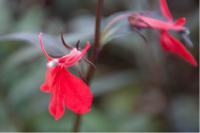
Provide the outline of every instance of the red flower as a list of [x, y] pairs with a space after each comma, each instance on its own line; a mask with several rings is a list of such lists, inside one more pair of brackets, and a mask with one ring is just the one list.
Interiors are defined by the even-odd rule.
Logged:
[[157, 19], [155, 18], [148, 17], [141, 14], [133, 14], [133, 15], [129, 17], [129, 23], [134, 26], [138, 28], [150, 28], [158, 30], [160, 30], [160, 42], [162, 46], [163, 49], [168, 52], [173, 53], [181, 57], [187, 61], [194, 66], [197, 66], [197, 63], [193, 56], [190, 53], [184, 46], [181, 42], [171, 35], [169, 32], [171, 30], [179, 32], [185, 32], [188, 30], [184, 26], [186, 22], [186, 19], [184, 18], [180, 18], [175, 21], [173, 21], [173, 18], [170, 11], [169, 10], [166, 0], [160, 0], [160, 5], [161, 11], [163, 15], [167, 20], [166, 21]]
[[[192, 55], [190, 53], [184, 46], [181, 42], [171, 35], [170, 34], [167, 30], [161, 30], [160, 37], [160, 41], [162, 45], [163, 49], [169, 52], [174, 53], [185, 59], [187, 61], [194, 66], [197, 66], [197, 62], [196, 61]], [[160, 5], [162, 13], [166, 18], [169, 22], [173, 22], [173, 18], [171, 14], [167, 5], [167, 4], [166, 0], [160, 0]], [[182, 18], [178, 19], [175, 23], [175, 25], [183, 26], [185, 24], [186, 20], [185, 18]]]
[[76, 113], [80, 114], [84, 114], [90, 111], [90, 109], [92, 102], [93, 96], [88, 86], [80, 79], [69, 72], [66, 68], [67, 68], [73, 65], [79, 61], [84, 55], [90, 47], [89, 41], [88, 43], [87, 41], [85, 48], [81, 51], [80, 52], [77, 48], [73, 48], [70, 53], [62, 57], [58, 58], [54, 58], [50, 57], [44, 48], [42, 40], [42, 36], [41, 32], [39, 36], [40, 44], [41, 48], [48, 61], [47, 68], [46, 77], [45, 81], [41, 86], [41, 91], [46, 92], [51, 94], [51, 97], [49, 107], [49, 111], [51, 115], [53, 115], [56, 120], [57, 120], [63, 116], [65, 110], [64, 107], [65, 106], [69, 109]]

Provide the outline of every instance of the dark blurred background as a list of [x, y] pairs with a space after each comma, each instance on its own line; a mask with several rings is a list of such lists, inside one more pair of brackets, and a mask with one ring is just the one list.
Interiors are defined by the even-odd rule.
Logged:
[[[158, 33], [149, 31], [146, 34], [151, 45], [145, 46], [143, 40], [135, 33], [130, 34], [121, 38], [113, 40], [106, 45], [100, 55], [96, 73], [91, 88], [95, 96], [94, 102], [91, 112], [83, 116], [83, 121], [81, 127], [81, 131], [133, 131], [137, 132], [154, 131], [199, 131], [199, 67], [195, 68], [179, 57], [163, 52], [160, 47]], [[39, 87], [44, 80], [45, 68], [45, 59], [41, 53], [37, 52], [35, 45], [31, 45], [26, 41], [15, 39], [16, 36], [8, 40], [4, 39], [0, 39], [0, 69], [1, 73], [0, 78], [0, 131], [71, 131], [75, 116], [71, 111], [67, 111], [64, 116], [59, 121], [55, 121], [48, 111], [49, 95], [40, 92]], [[67, 34], [73, 32], [77, 41], [76, 32], [83, 36], [93, 29], [94, 25], [96, 0], [90, 0], [85, 1], [81, 0], [0, 0], [0, 36], [15, 33], [38, 33], [41, 31], [53, 35], [59, 35], [61, 31]], [[187, 26], [191, 31], [191, 37], [194, 44], [194, 48], [188, 48], [198, 61], [199, 49], [199, 0], [168, 0], [170, 8], [176, 18], [183, 16], [187, 18]], [[131, 10], [135, 11], [150, 10], [159, 10], [158, 0], [105, 0], [103, 15], [105, 18], [119, 11]], [[40, 44], [36, 40], [36, 46]]]

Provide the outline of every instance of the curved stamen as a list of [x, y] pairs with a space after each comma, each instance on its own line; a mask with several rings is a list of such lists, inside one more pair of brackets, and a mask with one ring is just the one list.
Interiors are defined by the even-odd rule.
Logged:
[[76, 47], [79, 51], [80, 49], [80, 40], [78, 40], [76, 44]]
[[42, 39], [42, 32], [41, 34], [40, 32], [39, 37], [40, 46], [42, 50], [48, 61], [50, 61], [52, 59], [48, 54], [45, 49], [44, 46]]
[[61, 40], [63, 44], [66, 48], [71, 50], [73, 48], [65, 42], [64, 37], [62, 31], [61, 33]]
[[138, 28], [133, 28], [134, 32], [135, 30], [137, 34], [138, 33], [143, 40], [144, 40], [146, 45], [148, 45], [148, 41], [144, 34], [137, 29]]

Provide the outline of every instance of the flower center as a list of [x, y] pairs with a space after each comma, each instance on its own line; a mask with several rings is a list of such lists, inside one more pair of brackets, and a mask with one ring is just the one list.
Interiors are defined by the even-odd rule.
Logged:
[[58, 65], [58, 59], [55, 59], [51, 60], [51, 61], [47, 63], [47, 67], [51, 67], [49, 68], [54, 67]]

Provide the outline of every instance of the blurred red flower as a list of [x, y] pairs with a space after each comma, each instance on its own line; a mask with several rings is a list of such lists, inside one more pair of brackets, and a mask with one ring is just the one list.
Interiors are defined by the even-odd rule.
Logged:
[[162, 46], [163, 49], [168, 52], [173, 53], [181, 57], [187, 61], [194, 66], [196, 66], [198, 65], [195, 59], [190, 53], [184, 46], [181, 42], [171, 35], [169, 32], [171, 30], [179, 32], [183, 32], [186, 33], [188, 28], [184, 27], [186, 20], [185, 18], [180, 18], [175, 21], [174, 21], [170, 11], [167, 5], [167, 4], [166, 0], [160, 0], [160, 5], [161, 11], [166, 20], [161, 20], [154, 18], [143, 15], [145, 14], [136, 13], [131, 15], [128, 19], [130, 24], [135, 27], [140, 28], [150, 28], [158, 30], [160, 30], [160, 42]]
[[41, 32], [39, 36], [40, 44], [41, 48], [48, 61], [47, 68], [46, 77], [45, 81], [41, 86], [41, 91], [52, 94], [51, 95], [49, 109], [50, 114], [53, 115], [56, 120], [57, 120], [63, 116], [65, 110], [64, 107], [65, 106], [69, 109], [76, 113], [80, 114], [84, 114], [90, 111], [91, 106], [92, 102], [93, 96], [87, 84], [85, 83], [80, 79], [69, 72], [66, 68], [67, 68], [73, 65], [79, 61], [84, 55], [90, 47], [90, 43], [88, 42], [86, 43], [85, 48], [81, 51], [80, 52], [77, 48], [73, 48], [70, 53], [66, 55], [59, 58], [54, 58], [50, 57], [44, 48], [44, 47], [42, 39], [42, 35]]

